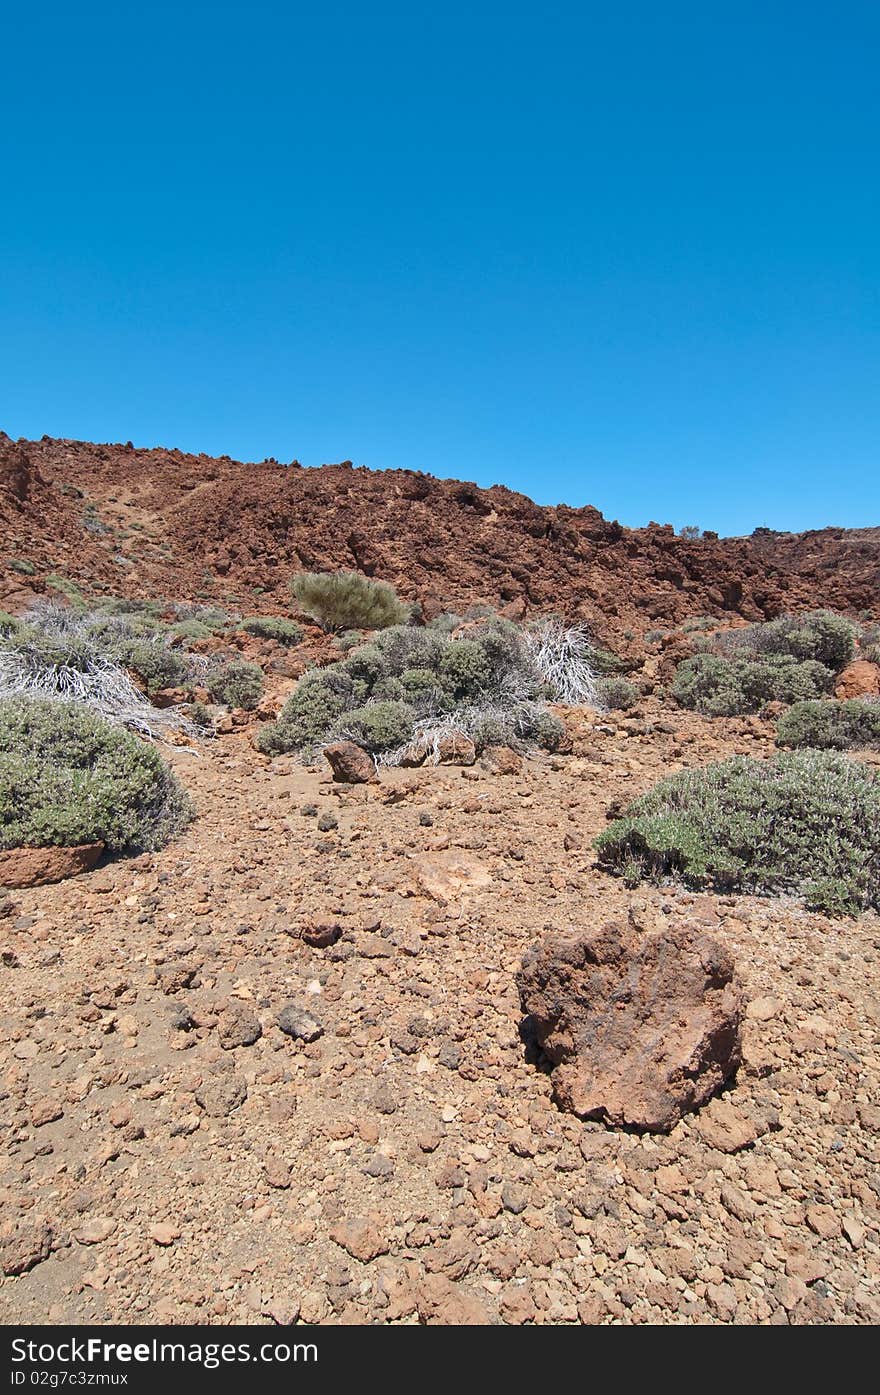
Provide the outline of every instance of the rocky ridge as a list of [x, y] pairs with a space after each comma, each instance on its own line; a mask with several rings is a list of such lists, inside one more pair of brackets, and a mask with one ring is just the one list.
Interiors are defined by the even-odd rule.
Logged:
[[342, 464], [310, 468], [270, 461], [249, 464], [169, 450], [53, 439], [14, 442], [0, 434], [0, 604], [12, 609], [42, 590], [47, 573], [121, 594], [208, 598], [258, 611], [288, 609], [291, 572], [304, 569], [350, 568], [391, 581], [406, 599], [420, 601], [427, 615], [480, 602], [529, 610], [558, 610], [590, 622], [600, 637], [620, 645], [653, 629], [709, 613], [750, 621], [821, 605], [880, 618], [880, 529], [826, 529], [805, 535], [758, 532], [746, 538], [679, 538], [667, 524], [632, 530], [605, 519], [596, 508], [540, 507], [521, 494], [406, 470], [373, 471]]

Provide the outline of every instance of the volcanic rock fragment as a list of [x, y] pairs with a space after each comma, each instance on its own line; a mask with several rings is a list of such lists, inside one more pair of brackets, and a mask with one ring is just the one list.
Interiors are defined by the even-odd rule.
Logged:
[[655, 1132], [668, 1132], [686, 1112], [698, 1109], [733, 1075], [741, 1060], [742, 995], [734, 980], [734, 963], [728, 951], [711, 936], [684, 926], [639, 936], [612, 922], [594, 933], [582, 932], [551, 938], [528, 953], [517, 978], [523, 1010], [529, 1014], [537, 1041], [552, 1066], [553, 1093], [558, 1106], [583, 1118]]

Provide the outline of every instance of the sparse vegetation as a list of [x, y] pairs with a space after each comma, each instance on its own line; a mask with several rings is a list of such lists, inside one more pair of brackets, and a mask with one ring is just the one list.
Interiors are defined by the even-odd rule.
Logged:
[[294, 621], [284, 616], [250, 616], [243, 619], [240, 623], [241, 630], [255, 637], [273, 640], [287, 647], [293, 647], [300, 643], [303, 637], [302, 628]]
[[766, 623], [728, 631], [719, 637], [718, 645], [721, 652], [759, 656], [784, 657], [801, 661], [814, 661], [837, 673], [854, 658], [858, 627], [845, 617], [826, 610], [818, 610], [798, 616], [785, 616]]
[[596, 686], [598, 699], [601, 706], [608, 710], [628, 710], [635, 706], [638, 700], [639, 694], [634, 685], [624, 678], [617, 676], [599, 677]]
[[232, 707], [253, 710], [259, 702], [264, 688], [264, 679], [262, 671], [258, 665], [241, 660], [233, 660], [207, 673], [206, 685], [213, 700]]
[[64, 596], [71, 606], [81, 607], [86, 603], [79, 586], [70, 579], [60, 575], [53, 573], [47, 575], [44, 579], [45, 586], [50, 590]]
[[675, 774], [635, 801], [596, 841], [600, 864], [626, 877], [630, 886], [642, 879], [679, 878], [691, 886], [771, 894], [791, 893], [805, 898], [809, 906], [833, 914], [855, 913], [865, 907], [880, 907], [880, 779], [861, 764], [834, 752], [802, 751], [779, 755], [766, 761], [737, 757], [720, 764]]
[[195, 658], [172, 648], [160, 622], [147, 612], [116, 614], [104, 609], [82, 610], [50, 603], [38, 605], [10, 629], [0, 633], [0, 696], [60, 697], [85, 704], [105, 717], [149, 734], [178, 720], [169, 711], [159, 712], [148, 703], [131, 678], [133, 673], [150, 693], [167, 686], [187, 686], [192, 680]]
[[761, 659], [742, 656], [724, 657], [715, 653], [700, 653], [687, 658], [679, 665], [670, 688], [671, 695], [680, 706], [698, 711], [708, 716], [730, 716], [757, 712], [771, 701], [794, 702], [818, 697], [831, 689], [834, 679], [832, 670], [815, 661], [801, 662], [785, 654], [767, 654]]
[[796, 703], [781, 716], [777, 725], [777, 744], [784, 747], [846, 750], [851, 749], [880, 749], [880, 701], [851, 700], [847, 701], [826, 700]]
[[429, 758], [437, 756], [445, 739], [456, 733], [468, 737], [479, 749], [492, 744], [557, 749], [563, 737], [562, 723], [545, 707], [548, 698], [594, 691], [593, 677], [583, 658], [583, 635], [558, 627], [526, 633], [509, 621], [494, 616], [473, 622], [454, 637], [440, 628], [395, 626], [383, 630], [338, 663], [306, 675], [276, 721], [262, 728], [257, 743], [266, 751], [295, 750], [307, 755], [322, 744], [348, 735], [389, 765], [399, 760], [404, 751], [420, 751]]
[[103, 841], [111, 852], [133, 852], [161, 847], [194, 817], [190, 799], [153, 747], [76, 704], [59, 700], [18, 698], [0, 700], [0, 848], [66, 846]]
[[374, 580], [356, 572], [339, 571], [323, 573], [301, 573], [292, 579], [291, 588], [297, 603], [303, 612], [330, 633], [356, 628], [372, 630], [405, 624], [410, 617], [410, 607], [400, 600], [392, 586], [387, 582]]
[[[791, 703], [816, 699], [832, 689], [835, 674], [853, 659], [857, 627], [843, 616], [822, 610], [795, 617], [783, 617], [767, 623], [723, 632], [712, 639], [694, 642], [699, 651], [680, 664], [669, 691], [678, 704], [710, 716], [740, 715], [758, 711], [771, 701]], [[697, 633], [704, 628], [702, 621], [690, 623], [690, 630]]]

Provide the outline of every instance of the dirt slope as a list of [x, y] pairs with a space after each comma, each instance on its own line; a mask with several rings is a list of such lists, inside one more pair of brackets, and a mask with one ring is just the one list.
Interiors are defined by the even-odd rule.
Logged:
[[49, 439], [14, 443], [0, 434], [0, 601], [9, 606], [40, 587], [47, 572], [121, 593], [217, 597], [263, 610], [286, 606], [290, 573], [301, 568], [347, 567], [392, 580], [406, 598], [420, 600], [428, 613], [477, 601], [551, 608], [588, 619], [608, 639], [678, 622], [691, 615], [726, 612], [749, 620], [819, 605], [880, 616], [880, 529], [828, 529], [806, 534], [757, 533], [747, 538], [690, 540], [678, 538], [669, 525], [629, 531], [592, 508], [540, 507], [521, 494], [407, 471], [376, 472], [343, 464], [311, 469], [269, 461], [248, 464], [166, 450]]
[[[201, 816], [171, 847], [135, 862], [122, 860], [63, 884], [12, 893], [3, 927], [2, 1100], [7, 1145], [0, 1194], [0, 1316], [4, 1322], [391, 1323], [876, 1323], [880, 1317], [876, 991], [880, 918], [832, 922], [784, 899], [695, 896], [678, 888], [629, 890], [594, 866], [590, 845], [612, 800], [628, 799], [664, 773], [737, 751], [760, 755], [772, 750], [772, 726], [757, 719], [709, 722], [645, 705], [643, 719], [575, 718], [575, 754], [532, 761], [510, 774], [444, 768], [386, 773], [379, 787], [331, 787], [324, 770], [259, 759], [242, 733], [213, 743], [200, 757], [171, 752]], [[749, 1003], [744, 1064], [728, 1094], [659, 1137], [610, 1131], [554, 1109], [548, 1079], [525, 1054], [514, 973], [543, 927], [599, 924], [614, 918], [643, 931], [691, 924], [718, 937], [737, 959]], [[277, 1019], [290, 1000], [319, 1020], [324, 1034], [307, 1046], [284, 1035]], [[307, 924], [336, 924], [342, 938], [325, 950], [299, 938]], [[317, 812], [336, 814], [337, 827], [319, 833]]]

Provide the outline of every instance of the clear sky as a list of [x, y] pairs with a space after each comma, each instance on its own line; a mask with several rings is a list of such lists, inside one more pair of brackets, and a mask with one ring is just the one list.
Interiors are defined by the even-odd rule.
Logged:
[[650, 2], [406, 3], [47, 3], [34, 2], [6, 15], [0, 100], [3, 200], [0, 240], [0, 426], [14, 436], [54, 435], [158, 444], [238, 457], [407, 467], [521, 489], [541, 502], [592, 503], [629, 525], [661, 520], [737, 533], [760, 527], [880, 524], [880, 183], [880, 8], [877, 4]]

